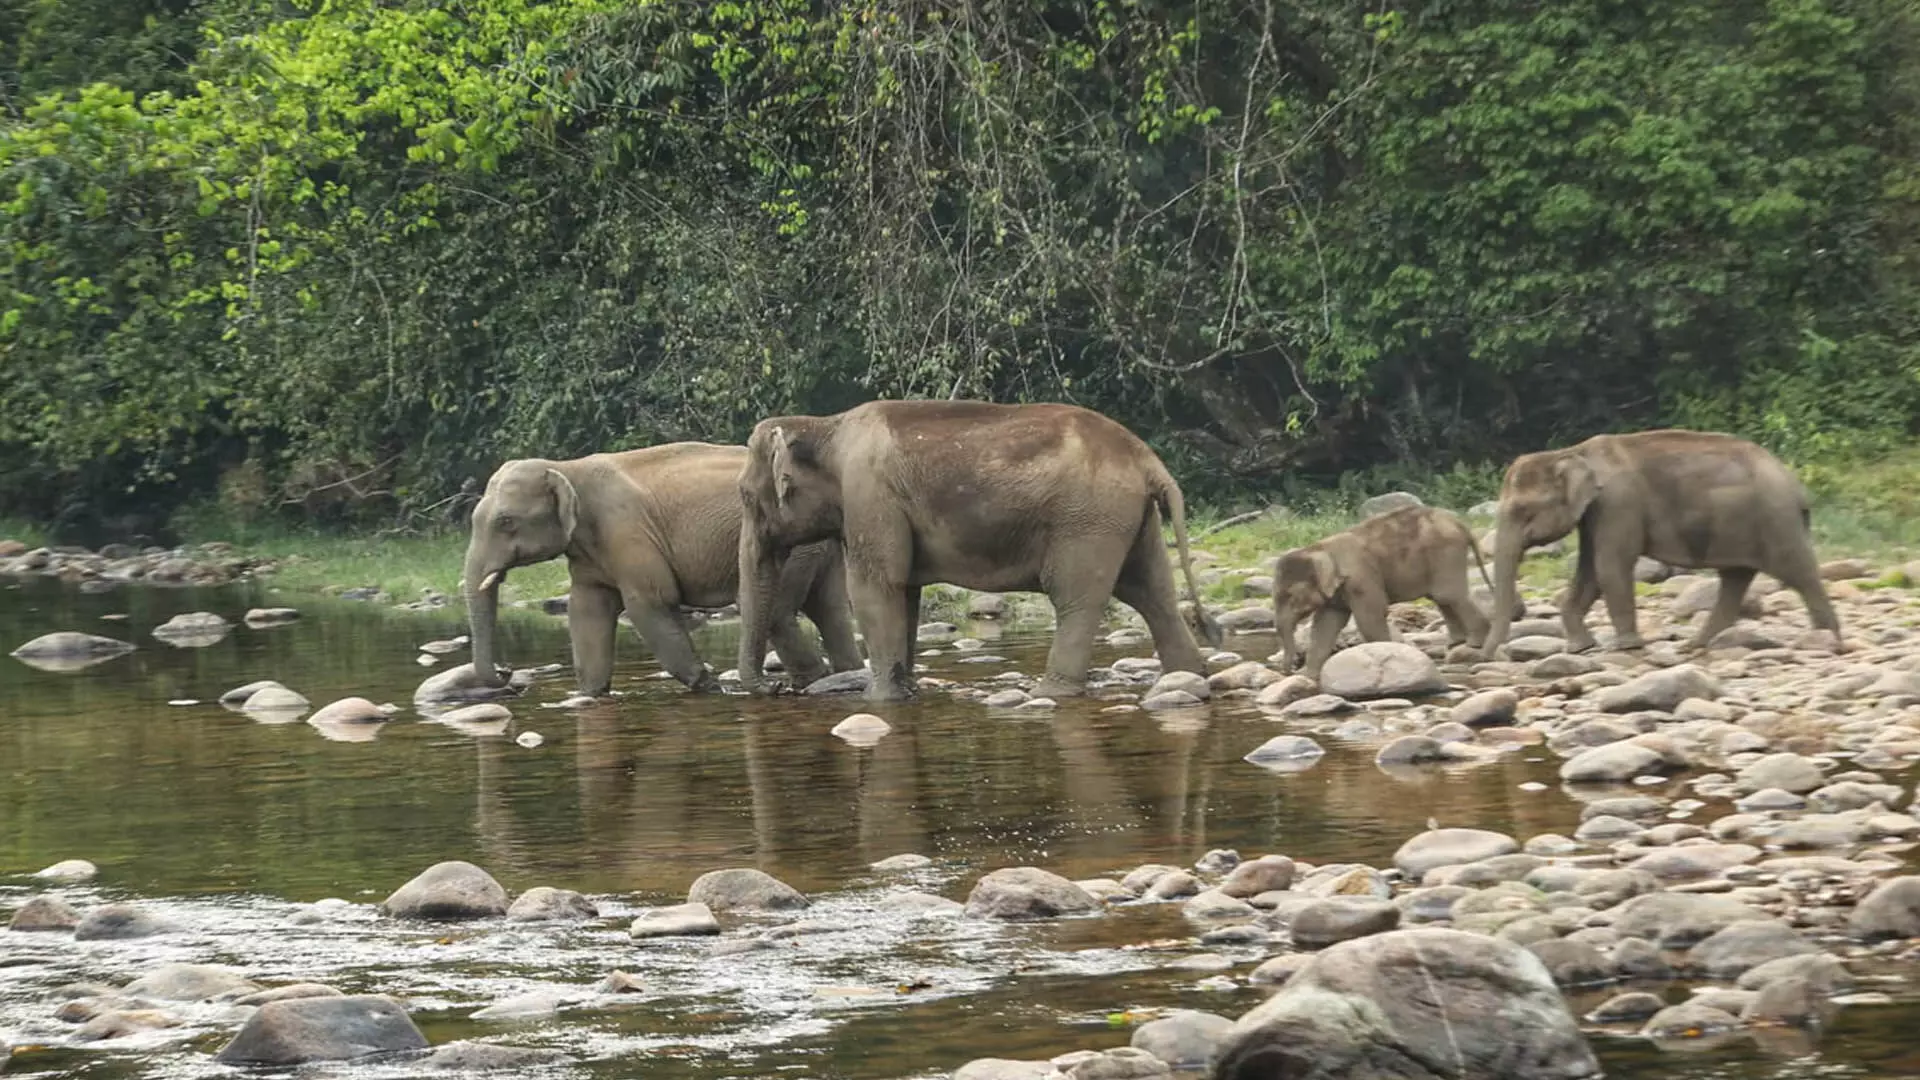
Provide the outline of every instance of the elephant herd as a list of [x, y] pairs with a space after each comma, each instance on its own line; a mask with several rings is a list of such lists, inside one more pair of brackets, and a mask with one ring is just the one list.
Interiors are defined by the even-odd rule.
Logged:
[[[622, 610], [668, 672], [691, 689], [714, 689], [718, 681], [695, 654], [682, 612], [738, 602], [741, 618], [738, 676], [750, 692], [774, 690], [762, 667], [770, 644], [796, 681], [870, 667], [869, 700], [911, 697], [922, 587], [939, 582], [983, 591], [1041, 591], [1052, 601], [1057, 628], [1037, 696], [1081, 695], [1109, 597], [1133, 607], [1145, 620], [1165, 671], [1207, 672], [1196, 634], [1217, 647], [1221, 631], [1202, 606], [1189, 555], [1183, 493], [1156, 454], [1136, 435], [1103, 414], [1064, 404], [1007, 405], [970, 401], [872, 401], [832, 416], [786, 416], [760, 421], [744, 447], [685, 442], [561, 461], [523, 458], [500, 466], [474, 509], [462, 583], [470, 613], [473, 671], [496, 680], [498, 588], [508, 570], [566, 555], [570, 580], [568, 619], [578, 691], [593, 696], [609, 691], [618, 615]], [[1754, 443], [1721, 434], [1664, 430], [1596, 436], [1569, 448], [1520, 456], [1504, 474], [1491, 581], [1473, 536], [1454, 515], [1421, 506], [1394, 511], [1278, 557], [1273, 600], [1285, 667], [1294, 667], [1296, 622], [1313, 618], [1305, 669], [1316, 676], [1349, 617], [1369, 641], [1390, 638], [1386, 605], [1427, 596], [1440, 608], [1453, 639], [1495, 654], [1517, 613], [1516, 574], [1524, 550], [1579, 530], [1578, 569], [1561, 611], [1570, 650], [1595, 646], [1583, 616], [1604, 596], [1619, 648], [1638, 648], [1632, 569], [1643, 554], [1677, 567], [1717, 569], [1720, 597], [1691, 644], [1701, 646], [1733, 622], [1755, 573], [1765, 571], [1802, 594], [1816, 627], [1840, 633], [1811, 545], [1807, 491], [1782, 463]], [[1466, 576], [1469, 552], [1495, 599], [1491, 618], [1474, 604]], [[1162, 533], [1163, 516], [1172, 526], [1179, 565], [1193, 604], [1182, 607]], [[821, 633], [824, 660], [799, 629], [803, 612]]]

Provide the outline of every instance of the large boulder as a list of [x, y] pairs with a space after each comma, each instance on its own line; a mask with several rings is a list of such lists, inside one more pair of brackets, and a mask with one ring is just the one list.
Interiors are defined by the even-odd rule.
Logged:
[[1429, 870], [1440, 867], [1474, 862], [1520, 851], [1519, 845], [1512, 837], [1492, 831], [1467, 828], [1444, 828], [1431, 830], [1415, 836], [1404, 842], [1394, 855], [1395, 865], [1411, 880], [1420, 881]]
[[966, 914], [973, 917], [1001, 919], [1030, 919], [1090, 913], [1100, 910], [1100, 904], [1095, 898], [1069, 880], [1041, 869], [1030, 867], [1015, 867], [992, 871], [977, 882], [966, 903]]
[[515, 691], [503, 681], [497, 685], [482, 678], [469, 663], [451, 667], [436, 673], [423, 681], [415, 690], [414, 699], [416, 705], [489, 700], [513, 695]]
[[1146, 1052], [1173, 1068], [1192, 1070], [1202, 1069], [1208, 1064], [1221, 1041], [1232, 1028], [1233, 1021], [1215, 1014], [1190, 1010], [1176, 1010], [1135, 1029], [1131, 1039], [1131, 1046]]
[[1320, 687], [1324, 693], [1351, 700], [1372, 698], [1426, 695], [1446, 688], [1432, 659], [1413, 645], [1397, 642], [1364, 642], [1337, 652], [1324, 663], [1319, 679]]
[[1295, 864], [1290, 858], [1280, 855], [1267, 855], [1237, 864], [1219, 887], [1219, 891], [1230, 897], [1249, 899], [1265, 892], [1289, 890], [1295, 874]]
[[1413, 929], [1388, 932], [1332, 946], [1303, 965], [1275, 995], [1236, 1021], [1215, 1057], [1212, 1080], [1578, 1080], [1601, 1075], [1599, 1066], [1545, 966], [1532, 953], [1509, 941], [1446, 929]]
[[688, 892], [687, 903], [704, 903], [712, 912], [794, 910], [809, 907], [809, 901], [796, 890], [763, 872], [748, 868], [735, 868], [709, 872], [696, 879]]
[[690, 903], [641, 910], [629, 927], [629, 936], [636, 940], [665, 937], [717, 935], [720, 931], [719, 923], [711, 911], [704, 904]]
[[380, 907], [386, 914], [398, 918], [433, 920], [453, 920], [494, 917], [506, 914], [509, 906], [506, 891], [489, 873], [471, 863], [455, 860], [436, 864], [402, 886], [386, 899]]
[[1338, 896], [1311, 902], [1294, 913], [1288, 930], [1295, 944], [1310, 948], [1330, 945], [1392, 930], [1399, 926], [1402, 910], [1391, 901], [1359, 896]]
[[220, 1063], [287, 1066], [316, 1061], [352, 1060], [373, 1054], [426, 1049], [428, 1042], [398, 1003], [386, 996], [364, 995], [304, 998], [271, 1002], [259, 1007], [215, 1058]]

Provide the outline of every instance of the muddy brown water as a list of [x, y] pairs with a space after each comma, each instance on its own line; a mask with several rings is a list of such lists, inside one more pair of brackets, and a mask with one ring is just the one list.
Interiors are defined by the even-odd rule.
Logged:
[[[1261, 989], [1210, 989], [1209, 973], [1165, 967], [1202, 949], [1174, 904], [1119, 910], [1102, 917], [1020, 927], [902, 918], [877, 906], [887, 892], [912, 887], [963, 900], [974, 879], [994, 867], [1033, 864], [1073, 877], [1116, 876], [1145, 861], [1188, 865], [1213, 848], [1380, 865], [1430, 818], [1525, 836], [1574, 830], [1582, 796], [1559, 788], [1550, 754], [1533, 747], [1489, 764], [1386, 771], [1373, 765], [1373, 746], [1320, 737], [1330, 752], [1307, 770], [1279, 774], [1241, 760], [1269, 736], [1299, 730], [1242, 701], [1176, 715], [1101, 712], [1107, 701], [1072, 702], [1051, 713], [999, 712], [933, 692], [913, 704], [875, 708], [895, 729], [869, 749], [827, 734], [859, 701], [693, 695], [665, 680], [630, 634], [620, 641], [619, 700], [580, 711], [552, 709], [570, 690], [564, 674], [509, 702], [516, 719], [504, 735], [469, 735], [412, 712], [416, 644], [464, 632], [458, 610], [413, 614], [337, 601], [305, 601], [303, 621], [266, 630], [238, 626], [216, 645], [183, 649], [154, 640], [150, 630], [175, 612], [208, 609], [232, 617], [271, 598], [256, 585], [217, 590], [123, 590], [93, 595], [38, 580], [0, 583], [0, 647], [63, 628], [134, 640], [139, 651], [74, 673], [45, 673], [9, 658], [0, 663], [0, 912], [43, 890], [77, 904], [132, 900], [172, 921], [177, 932], [134, 942], [75, 943], [66, 935], [0, 934], [0, 1040], [37, 1047], [13, 1058], [19, 1074], [109, 1078], [233, 1076], [210, 1058], [233, 1029], [212, 1006], [179, 1008], [184, 1027], [106, 1044], [74, 1045], [45, 995], [75, 979], [123, 982], [165, 961], [228, 963], [265, 982], [312, 981], [402, 997], [432, 1042], [474, 1037], [566, 1051], [556, 1077], [935, 1077], [975, 1057], [1040, 1057], [1127, 1042], [1111, 1014], [1191, 1007], [1236, 1016], [1264, 998]], [[1591, 1035], [1610, 1077], [1920, 1076], [1920, 999], [1896, 983], [1896, 1005], [1847, 1008], [1820, 1038], [1744, 1037], [1679, 1053], [1599, 1030]], [[678, 901], [700, 873], [736, 865], [760, 868], [808, 893], [826, 930], [746, 954], [710, 958], [711, 938], [634, 944], [624, 930], [634, 908]], [[447, 858], [477, 862], [515, 893], [538, 884], [577, 889], [595, 898], [605, 917], [589, 925], [405, 925], [379, 920], [368, 905], [314, 925], [290, 917], [322, 897], [371, 905], [426, 866]], [[402, 705], [394, 720], [345, 742], [304, 723], [262, 724], [215, 703], [222, 690], [263, 677], [281, 680], [319, 704], [350, 694]], [[931, 675], [975, 683], [1044, 665], [1045, 633], [980, 626], [986, 649], [927, 658]], [[521, 665], [566, 659], [562, 620], [505, 625], [503, 653]], [[475, 1008], [538, 988], [580, 995], [544, 1020], [474, 1021]], [[95, 861], [98, 879], [49, 890], [26, 875], [65, 857]], [[614, 968], [640, 976], [648, 990], [610, 1005], [583, 992]], [[934, 866], [908, 875], [876, 875], [868, 864], [905, 851], [932, 856]], [[728, 628], [702, 630], [702, 649], [717, 667], [731, 666]], [[328, 1067], [326, 1076], [413, 1076], [403, 1063]], [[1245, 657], [1263, 658], [1277, 646], [1270, 634], [1229, 641]], [[1223, 948], [1241, 977], [1266, 951]], [[545, 738], [531, 750], [511, 740], [526, 730]], [[732, 920], [728, 934], [752, 934], [761, 924]], [[1096, 663], [1148, 649], [1102, 650]]]

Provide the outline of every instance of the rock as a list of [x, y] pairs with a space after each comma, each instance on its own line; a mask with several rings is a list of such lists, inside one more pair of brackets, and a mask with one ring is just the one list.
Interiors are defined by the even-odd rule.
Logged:
[[1639, 991], [1618, 994], [1608, 999], [1587, 1015], [1587, 1019], [1596, 1023], [1618, 1023], [1643, 1021], [1653, 1016], [1666, 1007], [1663, 999], [1651, 993]]
[[1122, 878], [1121, 885], [1136, 895], [1141, 895], [1165, 875], [1184, 872], [1178, 868], [1162, 864], [1146, 864], [1131, 871]]
[[457, 727], [465, 725], [499, 725], [511, 720], [514, 716], [507, 707], [492, 701], [458, 707], [438, 714], [432, 718], [441, 723]]
[[1229, 872], [1242, 861], [1238, 853], [1235, 849], [1212, 849], [1194, 864], [1194, 872], [1209, 875], [1217, 875]]
[[911, 891], [887, 895], [882, 902], [882, 906], [901, 911], [913, 916], [928, 917], [958, 917], [964, 914], [964, 906], [958, 902], [932, 894]]
[[259, 680], [225, 691], [218, 699], [221, 704], [231, 706], [240, 706], [257, 692], [270, 687], [284, 688], [282, 684], [273, 680]]
[[1358, 509], [1358, 515], [1364, 519], [1408, 507], [1416, 507], [1425, 505], [1419, 497], [1404, 491], [1394, 491], [1368, 498], [1361, 503]]
[[1243, 661], [1211, 675], [1207, 680], [1211, 690], [1216, 692], [1232, 690], [1260, 690], [1281, 680], [1282, 676], [1256, 661]]
[[810, 906], [809, 901], [798, 891], [759, 870], [747, 868], [736, 868], [713, 871], [702, 875], [690, 887], [687, 899], [688, 904], [702, 904], [715, 913], [739, 911], [775, 911], [804, 909]]
[[1865, 809], [1879, 803], [1890, 808], [1898, 804], [1903, 793], [1897, 785], [1848, 781], [1830, 783], [1812, 792], [1807, 796], [1807, 804], [1818, 812], [1832, 812]]
[[1171, 671], [1160, 676], [1143, 697], [1148, 698], [1167, 694], [1184, 693], [1191, 696], [1197, 702], [1209, 700], [1211, 693], [1211, 688], [1206, 677], [1192, 672], [1180, 671]]
[[1658, 1040], [1694, 1038], [1735, 1029], [1740, 1025], [1736, 1017], [1719, 1009], [1696, 1002], [1688, 1002], [1663, 1009], [1648, 1020], [1639, 1033], [1645, 1037]]
[[1667, 765], [1661, 753], [1632, 742], [1614, 742], [1584, 750], [1562, 764], [1558, 774], [1562, 780], [1571, 783], [1625, 782], [1641, 776], [1657, 774], [1666, 771]]
[[997, 619], [1006, 616], [1009, 605], [1005, 595], [994, 593], [976, 592], [969, 595], [967, 612], [969, 617], [976, 619]]
[[1303, 675], [1296, 674], [1284, 677], [1263, 687], [1255, 696], [1254, 703], [1258, 706], [1270, 708], [1282, 708], [1317, 695], [1317, 685], [1313, 680]]
[[1263, 962], [1248, 975], [1248, 981], [1255, 985], [1275, 985], [1285, 983], [1312, 959], [1312, 954], [1298, 953], [1290, 953], [1272, 957]]
[[629, 936], [635, 940], [659, 937], [717, 935], [720, 931], [719, 923], [710, 909], [702, 903], [688, 903], [683, 905], [666, 906], [642, 910], [629, 926]]
[[1442, 760], [1444, 756], [1440, 744], [1426, 735], [1407, 735], [1396, 739], [1381, 748], [1376, 754], [1376, 765], [1406, 765], [1426, 763]]
[[1599, 842], [1636, 836], [1645, 831], [1643, 825], [1612, 815], [1600, 815], [1583, 822], [1575, 832], [1575, 837], [1579, 840], [1587, 842]]
[[1760, 990], [1775, 981], [1788, 978], [1800, 979], [1828, 994], [1843, 992], [1852, 989], [1855, 984], [1854, 976], [1838, 958], [1819, 952], [1793, 954], [1769, 960], [1750, 967], [1739, 976], [1736, 982], [1737, 989]]
[[1131, 1047], [1123, 1047], [1097, 1053], [1076, 1062], [1064, 1070], [1065, 1080], [1154, 1080], [1172, 1075], [1168, 1065], [1148, 1052]]
[[1740, 770], [1736, 777], [1736, 787], [1742, 794], [1775, 788], [1803, 795], [1826, 785], [1825, 773], [1810, 759], [1794, 753], [1776, 753], [1768, 755]]
[[510, 1046], [462, 1040], [442, 1045], [418, 1063], [420, 1067], [431, 1070], [463, 1073], [511, 1070], [517, 1071], [565, 1060], [565, 1054], [551, 1049]]
[[830, 734], [854, 746], [871, 746], [893, 730], [886, 720], [876, 715], [868, 713], [857, 713], [844, 718], [831, 729]]
[[1614, 947], [1611, 958], [1614, 968], [1619, 977], [1629, 980], [1642, 980], [1663, 981], [1673, 977], [1672, 967], [1655, 943], [1636, 937], [1622, 938]]
[[1101, 909], [1098, 901], [1067, 879], [1032, 866], [999, 869], [982, 877], [973, 888], [966, 903], [966, 914], [972, 917], [1011, 920], [1041, 918], [1090, 913]]
[[340, 997], [345, 996], [341, 991], [328, 985], [312, 983], [297, 983], [246, 994], [232, 999], [232, 1004], [242, 1007], [256, 1007], [276, 1001], [324, 997]]
[[883, 859], [870, 865], [870, 869], [883, 873], [901, 873], [925, 868], [933, 865], [933, 860], [929, 857], [920, 854], [906, 853]]
[[1214, 1058], [1212, 1080], [1271, 1080], [1278, 1077], [1326, 1080], [1433, 1080], [1471, 1077], [1475, 1080], [1580, 1080], [1601, 1075], [1599, 1066], [1548, 972], [1536, 957], [1511, 942], [1445, 929], [1396, 930], [1332, 946], [1309, 960], [1274, 995], [1235, 1022]]
[[1738, 922], [1727, 926], [1695, 945], [1689, 953], [1689, 961], [1694, 969], [1710, 978], [1730, 980], [1763, 963], [1780, 958], [1820, 952], [1819, 948], [1784, 923], [1768, 920]]
[[1243, 760], [1260, 765], [1284, 765], [1316, 762], [1325, 752], [1324, 748], [1310, 738], [1296, 735], [1284, 735], [1271, 738], [1244, 756]]
[[1849, 917], [1848, 929], [1854, 937], [1870, 941], [1892, 938], [1920, 937], [1920, 876], [1904, 876], [1890, 879], [1877, 886], [1859, 902]]
[[1755, 1027], [1781, 1026], [1794, 1027], [1819, 1026], [1835, 1008], [1826, 993], [1800, 977], [1790, 977], [1771, 982], [1761, 989], [1739, 1014], [1742, 1022]]
[[1625, 869], [1596, 871], [1582, 877], [1574, 883], [1572, 892], [1596, 910], [1605, 910], [1633, 898], [1660, 890], [1660, 882], [1649, 873]]
[[[1736, 808], [1748, 814], [1761, 813], [1771, 811], [1794, 810], [1804, 809], [1808, 801], [1800, 795], [1778, 788], [1764, 788], [1743, 796], [1735, 801]], [[1769, 819], [1759, 818], [1763, 822]]]
[[416, 688], [414, 699], [415, 705], [490, 700], [512, 696], [516, 691], [504, 681], [497, 685], [482, 679], [470, 663], [447, 668], [428, 677]]
[[1173, 1068], [1196, 1070], [1205, 1068], [1216, 1049], [1233, 1025], [1231, 1020], [1211, 1013], [1189, 1010], [1177, 1010], [1134, 1029], [1130, 1042], [1132, 1047], [1146, 1052]]
[[216, 965], [173, 963], [162, 966], [130, 983], [122, 991], [132, 998], [187, 1002], [207, 1001], [223, 995], [241, 996], [257, 992], [262, 988], [233, 969]]
[[1296, 944], [1308, 947], [1324, 946], [1395, 929], [1399, 925], [1401, 913], [1399, 907], [1389, 901], [1362, 897], [1334, 897], [1309, 904], [1294, 914], [1289, 931]]
[[1175, 870], [1169, 873], [1157, 876], [1147, 888], [1142, 895], [1145, 900], [1162, 901], [1190, 897], [1198, 894], [1201, 890], [1199, 880], [1185, 871]]
[[637, 976], [622, 970], [614, 970], [604, 977], [594, 988], [596, 992], [603, 994], [643, 993], [646, 989], [644, 982]]
[[74, 930], [82, 920], [79, 911], [58, 897], [42, 895], [31, 898], [13, 913], [8, 928], [15, 932], [60, 932]]
[[1259, 912], [1244, 900], [1228, 896], [1216, 889], [1209, 889], [1196, 894], [1183, 905], [1182, 912], [1188, 918], [1200, 921], [1228, 920], [1237, 918], [1250, 919], [1256, 916]]
[[171, 1014], [159, 1010], [137, 1009], [104, 1011], [92, 1017], [74, 1034], [74, 1041], [82, 1043], [126, 1037], [148, 1031], [177, 1027], [180, 1021]]
[[1122, 903], [1136, 899], [1137, 895], [1123, 887], [1120, 882], [1109, 879], [1077, 879], [1073, 883], [1103, 904]]
[[1582, 654], [1559, 653], [1544, 658], [1534, 663], [1527, 671], [1531, 678], [1544, 680], [1569, 678], [1601, 671], [1604, 666], [1597, 658]]
[[1515, 661], [1539, 661], [1555, 655], [1565, 653], [1567, 644], [1564, 638], [1552, 635], [1527, 635], [1514, 638], [1505, 645], [1505, 650], [1508, 657]]
[[506, 917], [513, 921], [569, 921], [594, 919], [600, 917], [597, 905], [576, 891], [540, 886], [528, 890], [515, 899], [506, 912]]
[[1318, 693], [1295, 701], [1285, 706], [1281, 711], [1281, 715], [1287, 717], [1313, 717], [1331, 715], [1353, 711], [1357, 706], [1340, 696], [1324, 693]]
[[506, 914], [509, 906], [506, 892], [490, 874], [471, 863], [455, 860], [434, 865], [399, 888], [381, 904], [381, 912], [395, 918], [433, 920], [455, 920], [494, 917]]
[[1433, 660], [1412, 645], [1396, 642], [1363, 642], [1335, 653], [1323, 666], [1319, 681], [1320, 689], [1325, 693], [1352, 700], [1385, 697], [1426, 695], [1446, 688]]
[[308, 718], [308, 723], [313, 725], [382, 723], [390, 719], [389, 712], [365, 698], [356, 696], [341, 699], [324, 706]]
[[16, 648], [10, 655], [31, 667], [52, 672], [75, 671], [122, 656], [136, 648], [132, 644], [101, 636], [68, 631], [61, 631], [40, 636]]
[[75, 927], [75, 940], [128, 940], [148, 937], [167, 932], [172, 928], [132, 904], [106, 904], [89, 910]]
[[553, 1016], [565, 1005], [577, 1000], [578, 993], [555, 987], [544, 987], [508, 997], [472, 1012], [469, 1018], [476, 1020], [517, 1020], [542, 1019]]
[[1532, 942], [1526, 946], [1546, 966], [1557, 986], [1582, 987], [1601, 985], [1613, 981], [1615, 974], [1612, 964], [1594, 947], [1581, 942], [1561, 939], [1549, 939]]
[[1841, 559], [1821, 564], [1820, 573], [1823, 580], [1831, 582], [1873, 577], [1875, 572], [1870, 564], [1860, 559]]
[[388, 996], [361, 995], [355, 996], [306, 998], [268, 1003], [259, 1007], [214, 1059], [224, 1064], [292, 1065], [315, 1061], [349, 1060], [379, 1053], [425, 1049], [429, 1044], [399, 1004]]
[[1044, 1061], [1027, 1061], [987, 1058], [968, 1062], [952, 1073], [951, 1080], [1042, 1080], [1051, 1074], [1057, 1075], [1051, 1063]]
[[273, 607], [271, 608], [253, 608], [248, 610], [243, 617], [243, 621], [250, 627], [263, 627], [283, 625], [296, 621], [302, 616], [297, 609], [286, 607]]
[[1485, 830], [1462, 828], [1444, 828], [1431, 830], [1417, 835], [1404, 842], [1394, 855], [1394, 864], [1412, 880], [1421, 880], [1428, 871], [1440, 867], [1474, 862], [1519, 851], [1519, 844], [1510, 836]]
[[1622, 903], [1613, 923], [1613, 928], [1624, 936], [1644, 938], [1666, 949], [1688, 948], [1735, 923], [1771, 921], [1769, 916], [1737, 900], [1722, 895], [1658, 892], [1635, 897]]
[[1729, 869], [1759, 859], [1760, 849], [1744, 844], [1710, 843], [1695, 843], [1656, 849], [1629, 864], [1628, 869], [1644, 871], [1665, 882], [1695, 881], [1716, 876]]
[[1506, 726], [1515, 723], [1518, 707], [1518, 695], [1512, 690], [1505, 688], [1497, 688], [1476, 693], [1455, 706], [1450, 713], [1451, 720], [1471, 728]]
[[1649, 710], [1670, 712], [1688, 698], [1717, 700], [1721, 692], [1718, 679], [1690, 663], [1648, 672], [1622, 685], [1603, 688], [1593, 699], [1603, 712], [1622, 713]]
[[[982, 700], [982, 704], [989, 708], [1015, 708], [1031, 700], [1030, 696], [1023, 690], [1016, 688], [1010, 688], [990, 694]], [[847, 723], [843, 720], [842, 727]]]
[[302, 695], [283, 686], [276, 684], [263, 687], [243, 700], [240, 707], [245, 712], [300, 712], [311, 706], [309, 700]]
[[1283, 891], [1290, 888], [1295, 872], [1295, 863], [1289, 858], [1278, 855], [1266, 855], [1254, 860], [1243, 862], [1236, 866], [1219, 887], [1220, 892], [1230, 897], [1248, 899], [1270, 891]]

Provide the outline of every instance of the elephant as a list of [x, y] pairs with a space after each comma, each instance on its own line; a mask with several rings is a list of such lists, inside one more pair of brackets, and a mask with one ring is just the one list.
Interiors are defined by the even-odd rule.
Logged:
[[1393, 640], [1388, 620], [1388, 605], [1428, 597], [1434, 601], [1448, 625], [1450, 643], [1481, 647], [1489, 621], [1471, 597], [1466, 560], [1470, 552], [1490, 592], [1494, 589], [1477, 543], [1465, 523], [1449, 511], [1423, 506], [1411, 506], [1378, 515], [1309, 545], [1286, 552], [1276, 560], [1273, 597], [1276, 627], [1282, 642], [1282, 674], [1293, 672], [1298, 649], [1294, 631], [1299, 620], [1312, 615], [1311, 642], [1306, 654], [1305, 673], [1316, 679], [1351, 615], [1366, 641]]
[[[624, 607], [633, 626], [666, 670], [692, 690], [715, 690], [719, 682], [694, 652], [681, 609], [724, 607], [737, 597], [737, 552], [742, 515], [736, 480], [747, 458], [746, 447], [680, 442], [568, 460], [523, 459], [506, 462], [493, 474], [474, 509], [462, 583], [471, 623], [472, 668], [481, 682], [497, 685], [495, 633], [499, 584], [509, 570], [566, 555], [570, 580], [568, 620], [578, 690], [594, 697], [609, 691], [617, 618]], [[762, 608], [783, 664], [802, 677], [861, 668], [838, 543], [829, 539], [795, 548]], [[820, 631], [829, 659], [826, 665], [801, 634], [794, 612], [804, 611]]]
[[1772, 454], [1750, 441], [1726, 434], [1678, 429], [1658, 429], [1634, 433], [1598, 435], [1567, 448], [1522, 455], [1506, 469], [1497, 510], [1495, 548], [1496, 607], [1483, 649], [1488, 658], [1506, 641], [1519, 561], [1527, 547], [1550, 542], [1578, 528], [1578, 566], [1561, 610], [1569, 650], [1581, 653], [1596, 647], [1584, 617], [1598, 596], [1604, 596], [1619, 650], [1642, 648], [1635, 612], [1634, 565], [1644, 555], [1676, 567], [1717, 569], [1721, 583], [1715, 605], [1686, 648], [1699, 650], [1734, 622], [1756, 572], [1767, 572], [1801, 594], [1814, 626], [1840, 638], [1840, 625], [1823, 583], [1810, 535], [1810, 497], [1798, 478]]
[[739, 484], [745, 515], [739, 547], [742, 622], [740, 676], [750, 689], [765, 689], [758, 668], [780, 564], [797, 545], [836, 537], [842, 543], [852, 605], [870, 656], [869, 701], [902, 700], [917, 693], [912, 674], [922, 586], [941, 582], [984, 591], [1042, 591], [1052, 600], [1058, 622], [1046, 670], [1033, 693], [1051, 698], [1084, 694], [1094, 641], [1111, 596], [1144, 616], [1165, 669], [1205, 674], [1204, 662], [1179, 603], [1161, 529], [1162, 509], [1169, 518], [1202, 636], [1217, 646], [1220, 628], [1200, 605], [1189, 553], [1182, 492], [1157, 455], [1131, 431], [1104, 415], [1066, 403], [1010, 405], [968, 400], [880, 400], [828, 416], [783, 416], [762, 420], [753, 430]]

